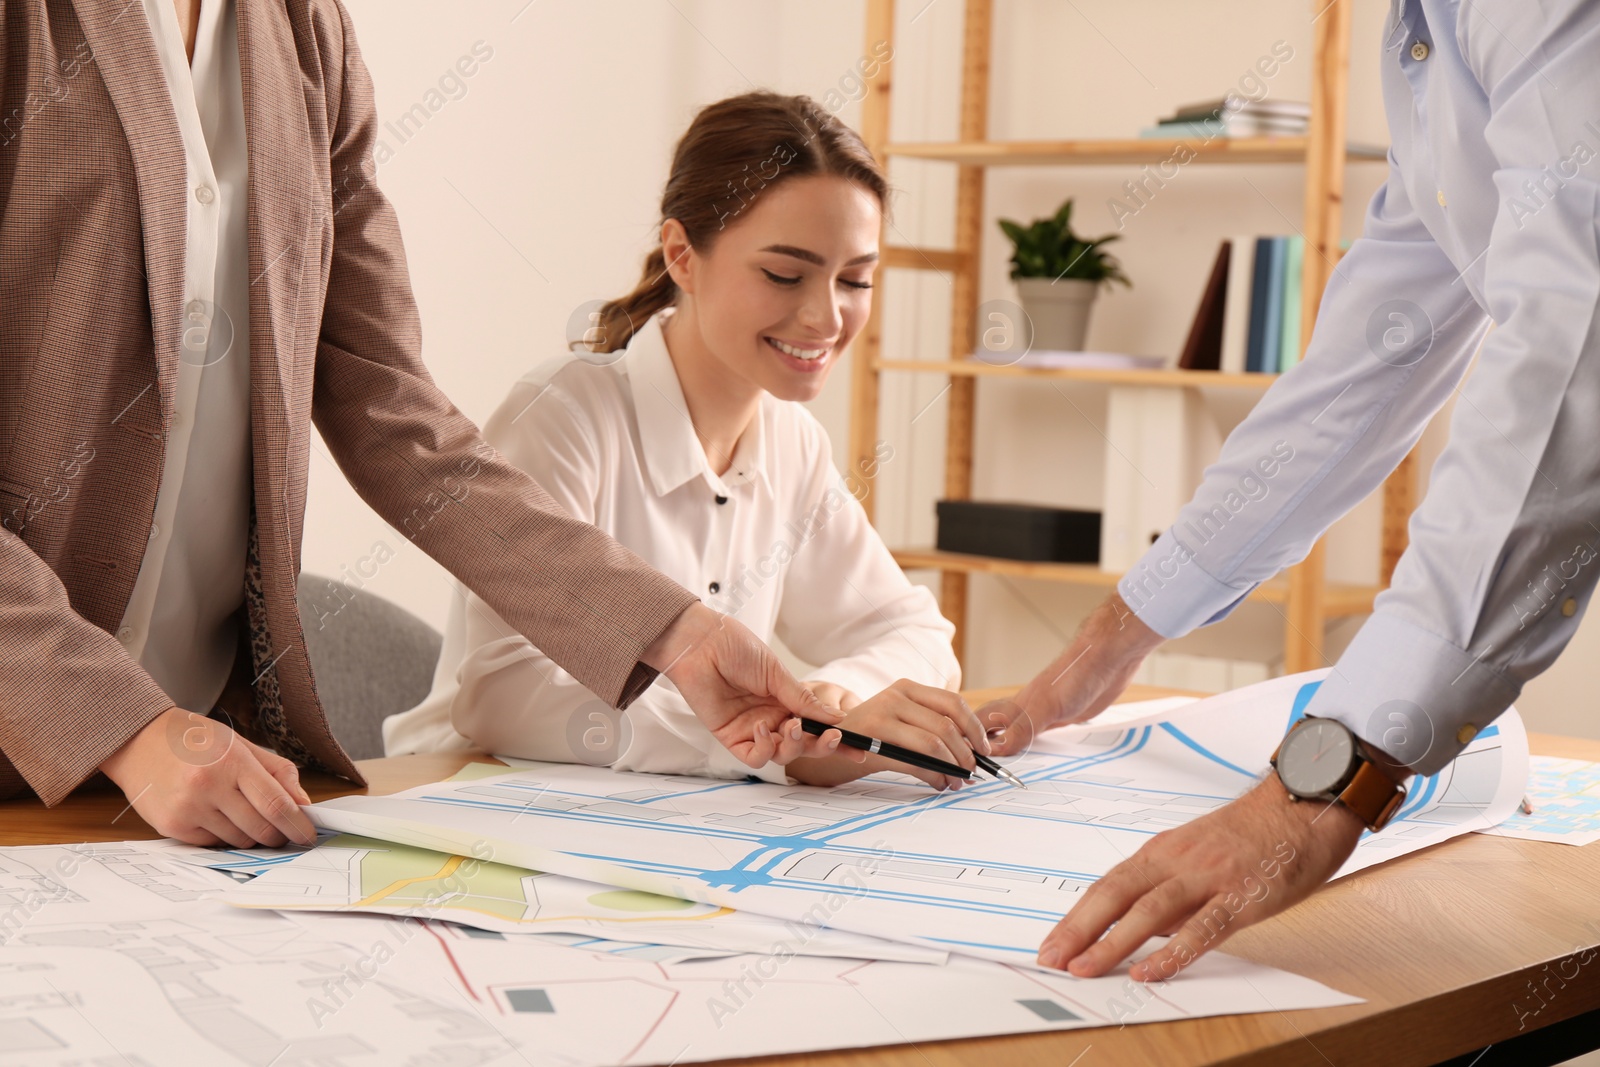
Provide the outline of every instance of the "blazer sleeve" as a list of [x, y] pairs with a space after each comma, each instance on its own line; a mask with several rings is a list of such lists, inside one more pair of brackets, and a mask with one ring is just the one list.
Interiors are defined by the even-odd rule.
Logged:
[[[0, 678], [0, 797], [19, 791], [18, 775], [48, 806], [57, 803], [96, 771], [101, 763], [174, 703], [112, 635], [76, 613], [57, 574], [15, 534], [0, 528], [0, 647], [5, 648], [5, 665]], [[7, 759], [17, 773], [7, 774]]]
[[475, 593], [510, 625], [606, 702], [623, 708], [654, 681], [655, 672], [638, 661], [643, 652], [696, 598], [590, 525], [567, 515], [540, 486], [484, 442], [477, 428], [436, 387], [420, 358], [421, 335], [395, 212], [370, 177], [377, 125], [371, 81], [357, 47], [348, 13], [338, 4], [344, 41], [338, 93], [330, 93], [330, 160], [334, 197], [334, 241], [315, 372], [313, 418], [336, 462], [363, 500]]

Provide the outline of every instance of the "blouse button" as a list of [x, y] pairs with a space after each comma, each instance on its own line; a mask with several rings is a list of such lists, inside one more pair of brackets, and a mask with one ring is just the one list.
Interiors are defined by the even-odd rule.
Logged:
[[712, 581], [709, 585], [709, 593], [716, 594], [720, 592], [720, 583], [717, 581]]
[[728, 496], [718, 494], [715, 498], [716, 505], [725, 505], [728, 501]]

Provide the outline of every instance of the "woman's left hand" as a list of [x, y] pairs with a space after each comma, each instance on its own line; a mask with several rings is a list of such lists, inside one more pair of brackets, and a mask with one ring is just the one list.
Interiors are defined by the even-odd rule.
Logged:
[[860, 697], [851, 691], [837, 684], [825, 681], [803, 682], [818, 698], [825, 705], [847, 713], [862, 702]]

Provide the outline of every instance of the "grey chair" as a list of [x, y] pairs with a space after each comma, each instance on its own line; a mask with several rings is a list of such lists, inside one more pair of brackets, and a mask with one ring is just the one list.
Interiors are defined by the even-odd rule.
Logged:
[[442, 642], [442, 635], [416, 616], [375, 594], [334, 579], [304, 572], [300, 577], [297, 600], [309, 658], [332, 732], [354, 760], [383, 756], [382, 723], [386, 716], [412, 708], [429, 693]]

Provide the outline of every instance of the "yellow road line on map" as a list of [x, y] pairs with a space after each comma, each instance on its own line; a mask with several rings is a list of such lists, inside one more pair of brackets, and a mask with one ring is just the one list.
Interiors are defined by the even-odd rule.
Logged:
[[398, 880], [357, 902], [351, 906], [359, 907], [375, 904], [405, 887], [417, 883], [437, 880], [446, 877], [457, 869], [464, 862], [465, 857], [451, 856], [437, 873]]

